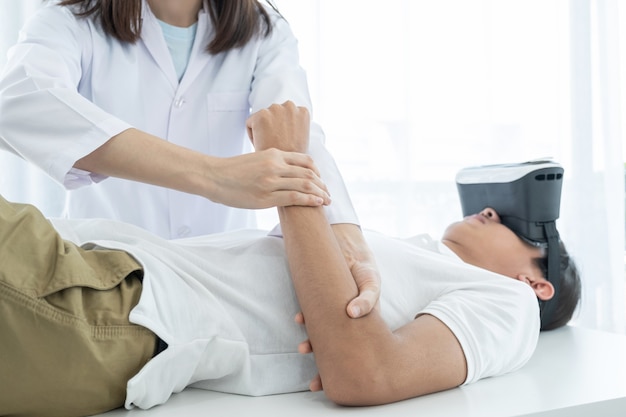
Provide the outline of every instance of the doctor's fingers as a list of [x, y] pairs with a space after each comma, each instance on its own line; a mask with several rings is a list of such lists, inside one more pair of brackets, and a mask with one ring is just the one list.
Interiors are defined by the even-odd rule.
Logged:
[[319, 197], [323, 199], [323, 204], [327, 205], [330, 204], [330, 198], [327, 186], [316, 172], [309, 166], [294, 163], [294, 155], [297, 160], [299, 156], [305, 156], [304, 161], [311, 159], [307, 155], [297, 154], [292, 155], [286, 153], [283, 160], [276, 163], [274, 163], [261, 170], [265, 179], [258, 184], [267, 192], [296, 192], [292, 195], [282, 193], [280, 197], [289, 199], [280, 204], [275, 201], [276, 195], [271, 195], [272, 205], [276, 206], [297, 205], [317, 205], [301, 201], [310, 199], [304, 196]]
[[305, 319], [304, 316], [302, 312], [298, 312], [295, 316], [294, 319], [295, 323], [302, 325], [306, 324], [305, 323]]
[[275, 190], [294, 191], [306, 194], [314, 195], [322, 197], [325, 205], [330, 204], [330, 194], [326, 185], [319, 176], [309, 169], [296, 166], [287, 166], [281, 170], [273, 173], [276, 175], [272, 180], [274, 181], [273, 186]]
[[309, 385], [309, 387], [310, 391], [314, 392], [321, 391], [323, 390], [323, 386], [321, 378], [319, 374], [317, 374], [311, 381]]
[[308, 354], [313, 352], [313, 349], [309, 339], [299, 343], [299, 344], [297, 349], [299, 354]]
[[[311, 191], [303, 191], [280, 189], [271, 193], [271, 200], [269, 206], [283, 207], [286, 206], [314, 206], [329, 205], [331, 201], [327, 193], [318, 188], [315, 192]], [[291, 179], [289, 183], [293, 183], [299, 181]], [[307, 185], [305, 188], [309, 188]]]
[[307, 154], [294, 152], [284, 152], [278, 151], [285, 163], [291, 166], [295, 166], [308, 169], [312, 171], [315, 175], [320, 176], [320, 173], [311, 156]]
[[[299, 353], [304, 354], [312, 353], [313, 349], [309, 339], [306, 339], [306, 340], [298, 344], [298, 348], [297, 349]], [[295, 315], [294, 320], [295, 322], [300, 325], [305, 325], [305, 320], [304, 316], [302, 312], [299, 312]]]

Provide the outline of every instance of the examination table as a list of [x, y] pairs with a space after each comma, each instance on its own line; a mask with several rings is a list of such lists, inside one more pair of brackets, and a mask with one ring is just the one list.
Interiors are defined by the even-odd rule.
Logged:
[[465, 416], [482, 417], [530, 416], [537, 417], [599, 417], [626, 416], [626, 335], [617, 334], [570, 326], [560, 329], [542, 333], [535, 354], [523, 368], [513, 373], [498, 377], [484, 379], [467, 386], [383, 406], [351, 408], [336, 406], [324, 397], [323, 393], [306, 392], [262, 397], [248, 397], [191, 389], [173, 395], [166, 404], [147, 410], [116, 410], [99, 415], [105, 417], [157, 417], [252, 416], [256, 417], [369, 416], [392, 417], [396, 416], [445, 417]]

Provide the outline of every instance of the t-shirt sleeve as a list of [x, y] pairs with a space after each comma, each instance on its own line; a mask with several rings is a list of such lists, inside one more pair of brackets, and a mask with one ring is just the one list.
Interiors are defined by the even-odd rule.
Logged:
[[536, 296], [530, 287], [523, 283], [494, 274], [489, 273], [488, 279], [476, 282], [470, 279], [467, 284], [442, 293], [427, 306], [420, 314], [430, 314], [442, 321], [454, 334], [462, 347], [467, 363], [467, 377], [463, 385], [471, 383], [483, 378], [500, 375], [519, 369], [529, 360], [535, 350], [540, 330], [539, 308]]

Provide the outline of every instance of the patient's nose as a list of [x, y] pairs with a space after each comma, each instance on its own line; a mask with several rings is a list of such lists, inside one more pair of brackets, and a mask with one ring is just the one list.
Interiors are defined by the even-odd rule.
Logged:
[[486, 208], [480, 212], [480, 216], [481, 215], [493, 221], [500, 223], [500, 218], [496, 211], [492, 208], [488, 207]]

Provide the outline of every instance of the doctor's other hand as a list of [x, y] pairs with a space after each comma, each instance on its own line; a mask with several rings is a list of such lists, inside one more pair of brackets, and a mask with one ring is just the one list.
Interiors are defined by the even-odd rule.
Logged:
[[[309, 389], [314, 392], [323, 390], [322, 380], [319, 373], [309, 382]], [[298, 352], [302, 354], [306, 354], [313, 353], [312, 346], [309, 339], [307, 339], [299, 344], [298, 348]], [[301, 311], [295, 315], [295, 322], [301, 325], [305, 325], [305, 321], [304, 316]]]
[[381, 289], [381, 277], [373, 254], [367, 244], [359, 226], [352, 224], [343, 223], [345, 224], [333, 224], [332, 228], [356, 284], [359, 292], [358, 296], [349, 302], [346, 309], [348, 316], [352, 318], [359, 318], [367, 315], [378, 305]]

